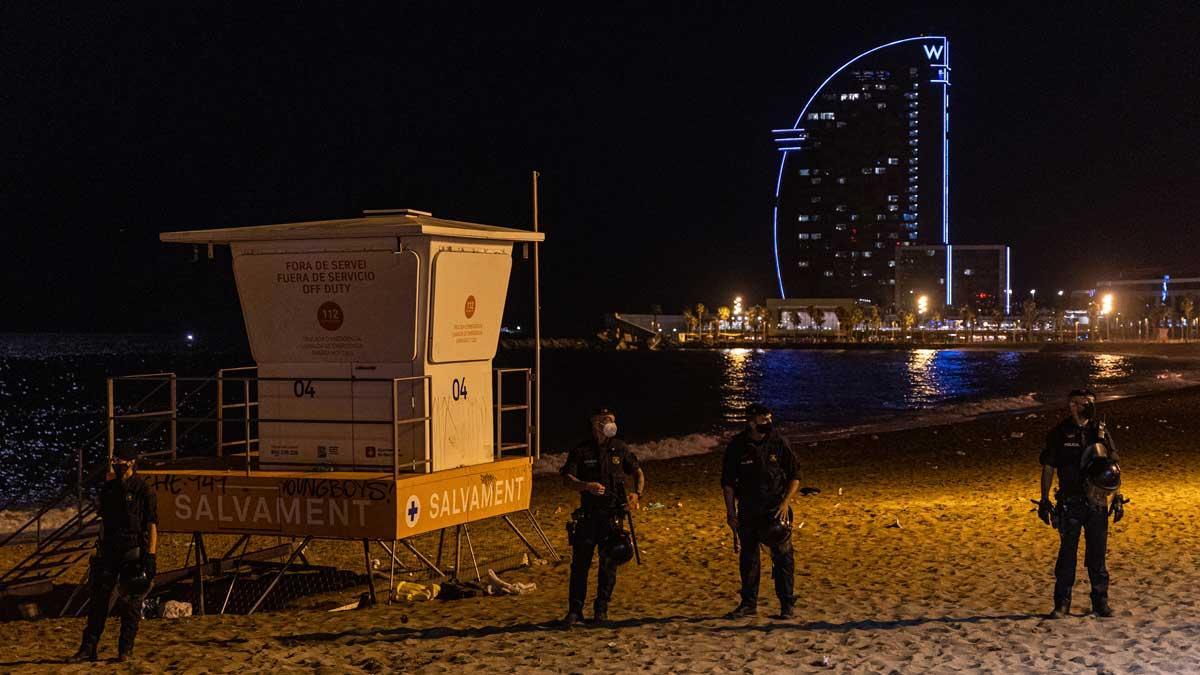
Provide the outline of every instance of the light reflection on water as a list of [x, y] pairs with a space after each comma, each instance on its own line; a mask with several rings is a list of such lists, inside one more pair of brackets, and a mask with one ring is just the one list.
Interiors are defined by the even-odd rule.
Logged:
[[[1028, 393], [1058, 401], [1071, 388], [1088, 385], [1104, 393], [1150, 381], [1165, 370], [1181, 371], [1186, 366], [1151, 358], [962, 350], [787, 350], [733, 349], [648, 352], [544, 351], [543, 440], [547, 451], [562, 450], [583, 438], [587, 415], [598, 404], [616, 408], [622, 435], [634, 442], [730, 428], [743, 420], [746, 406], [757, 401], [772, 407], [780, 424], [798, 430], [852, 427], [965, 408], [978, 413], [1029, 405]], [[249, 362], [244, 347], [186, 346], [178, 336], [0, 336], [0, 507], [16, 494], [33, 500], [58, 489], [74, 468], [74, 449], [85, 442], [89, 457], [100, 457], [104, 438], [92, 436], [103, 429], [105, 376], [165, 370], [185, 375], [209, 375], [219, 368]], [[531, 356], [529, 352], [500, 351], [496, 366], [525, 367]]]

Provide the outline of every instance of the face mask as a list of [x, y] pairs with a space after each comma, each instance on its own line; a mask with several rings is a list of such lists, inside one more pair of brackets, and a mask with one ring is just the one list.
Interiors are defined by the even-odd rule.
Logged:
[[613, 438], [617, 433], [617, 425], [613, 422], [608, 422], [603, 425], [602, 430], [603, 435], [607, 438]]
[[1095, 403], [1090, 401], [1081, 407], [1080, 416], [1086, 419], [1092, 419], [1095, 417], [1096, 409]]
[[756, 424], [755, 428], [758, 433], [764, 435], [769, 435], [773, 428], [773, 423], [766, 423], [764, 424]]

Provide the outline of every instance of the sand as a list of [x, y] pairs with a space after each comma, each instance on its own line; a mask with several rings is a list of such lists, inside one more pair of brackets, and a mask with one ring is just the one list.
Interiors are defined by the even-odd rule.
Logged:
[[[1190, 444], [1200, 431], [1200, 389], [1180, 391], [1102, 404], [1122, 450], [1129, 512], [1110, 533], [1111, 620], [1088, 616], [1087, 582], [1081, 561], [1074, 617], [1058, 621], [1042, 618], [1050, 608], [1057, 534], [1037, 519], [1028, 500], [1037, 496], [1037, 456], [1044, 433], [1061, 416], [1061, 409], [1000, 416], [960, 424], [797, 445], [805, 484], [823, 492], [795, 500], [798, 615], [788, 622], [769, 618], [776, 610], [766, 558], [758, 619], [721, 619], [737, 603], [737, 571], [717, 486], [720, 453], [648, 463], [646, 502], [665, 506], [637, 514], [644, 564], [623, 566], [610, 615], [613, 626], [562, 631], [553, 624], [565, 613], [567, 565], [535, 566], [509, 573], [507, 580], [537, 582], [539, 591], [528, 595], [385, 606], [343, 613], [295, 609], [252, 615], [145, 621], [132, 667], [102, 662], [100, 671], [259, 672], [781, 672], [1200, 672], [1200, 451]], [[93, 672], [97, 667], [61, 664], [78, 643], [82, 619], [0, 623], [0, 672]], [[535, 482], [535, 504], [546, 530], [565, 554], [563, 522], [578, 499], [549, 477]], [[354, 565], [357, 544], [327, 545], [317, 556]], [[101, 656], [115, 657], [115, 624], [109, 624]], [[168, 558], [184, 550], [177, 541], [164, 547]], [[333, 596], [347, 602], [358, 594], [349, 589]]]

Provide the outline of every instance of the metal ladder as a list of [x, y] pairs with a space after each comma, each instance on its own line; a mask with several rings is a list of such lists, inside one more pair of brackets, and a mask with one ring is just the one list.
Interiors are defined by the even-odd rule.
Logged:
[[99, 531], [99, 516], [93, 503], [85, 503], [82, 509], [61, 526], [39, 542], [32, 553], [15, 566], [0, 576], [0, 597], [11, 595], [35, 595], [51, 591], [55, 581], [74, 566], [89, 556], [94, 549]]

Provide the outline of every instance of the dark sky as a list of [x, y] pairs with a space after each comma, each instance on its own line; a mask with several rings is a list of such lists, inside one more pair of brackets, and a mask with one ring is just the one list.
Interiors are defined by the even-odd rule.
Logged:
[[[324, 3], [171, 3], [141, 8], [125, 3], [4, 3], [0, 11], [0, 213], [3, 217], [2, 330], [211, 330], [238, 325], [227, 256], [195, 264], [190, 250], [157, 243], [159, 231], [355, 216], [363, 208], [415, 207], [442, 216], [517, 227], [530, 226], [529, 170], [543, 172], [544, 300], [548, 333], [588, 333], [604, 311], [728, 303], [735, 293], [758, 300], [774, 292], [771, 211], [778, 159], [769, 130], [791, 125], [811, 91], [842, 62], [880, 43], [923, 33], [949, 35], [952, 44], [951, 233], [954, 243], [1011, 243], [1015, 287], [1081, 287], [1108, 270], [1147, 264], [1200, 269], [1200, 11], [1194, 3], [1024, 3], [1013, 7], [948, 9], [796, 2], [782, 3], [452, 3], [394, 3], [346, 8]], [[513, 308], [526, 309], [525, 287], [514, 283]]]

